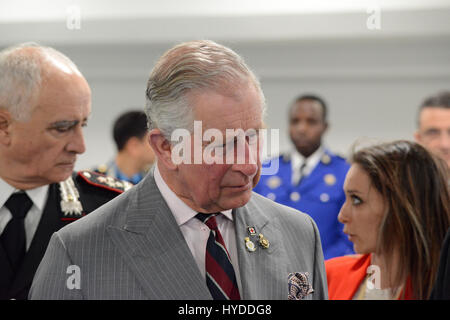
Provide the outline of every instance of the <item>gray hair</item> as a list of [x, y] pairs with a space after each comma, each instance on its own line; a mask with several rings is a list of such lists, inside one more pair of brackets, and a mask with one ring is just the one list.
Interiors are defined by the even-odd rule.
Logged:
[[175, 129], [183, 128], [193, 132], [193, 116], [192, 107], [188, 98], [188, 93], [198, 89], [209, 89], [223, 94], [228, 93], [232, 94], [233, 89], [239, 88], [250, 82], [255, 86], [261, 98], [262, 112], [265, 112], [265, 99], [258, 79], [245, 63], [243, 59], [231, 49], [209, 40], [202, 40], [182, 43], [169, 50], [161, 57], [152, 71], [147, 84], [146, 97], [146, 111], [149, 129], [158, 128], [168, 140]]
[[81, 74], [76, 66], [70, 59], [60, 52], [50, 47], [45, 47], [33, 42], [29, 42], [6, 48], [0, 52], [0, 107], [4, 108], [9, 111], [16, 120], [25, 121], [31, 116], [32, 106], [37, 98], [43, 77], [47, 76], [48, 70], [42, 67], [44, 63], [50, 60], [59, 64], [66, 66], [73, 71]]

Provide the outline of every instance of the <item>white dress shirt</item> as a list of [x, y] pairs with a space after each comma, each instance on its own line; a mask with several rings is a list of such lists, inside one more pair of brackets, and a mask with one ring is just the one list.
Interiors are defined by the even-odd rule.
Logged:
[[291, 152], [291, 162], [292, 174], [291, 181], [292, 185], [297, 185], [301, 177], [300, 169], [306, 161], [306, 165], [303, 171], [303, 176], [308, 176], [314, 169], [320, 161], [322, 157], [325, 153], [325, 150], [321, 145], [315, 152], [305, 159], [299, 152], [295, 150]]
[[[160, 174], [157, 163], [155, 164], [154, 176], [156, 184], [168, 206], [172, 212], [196, 262], [202, 275], [206, 282], [205, 257], [207, 242], [211, 230], [202, 222], [195, 217], [198, 212], [195, 211], [182, 201], [168, 186]], [[229, 209], [216, 216], [217, 225], [225, 243], [225, 245], [230, 255], [236, 276], [236, 279], [239, 290], [241, 293], [241, 285], [239, 268], [236, 243], [235, 228], [233, 221], [232, 209]]]
[[[43, 186], [25, 191], [33, 203], [25, 218], [24, 224], [26, 237], [26, 250], [28, 250], [38, 226], [47, 200], [49, 185]], [[4, 180], [0, 178], [0, 236], [8, 223], [12, 219], [12, 215], [9, 210], [5, 205], [6, 202], [13, 193], [20, 191], [7, 183]]]

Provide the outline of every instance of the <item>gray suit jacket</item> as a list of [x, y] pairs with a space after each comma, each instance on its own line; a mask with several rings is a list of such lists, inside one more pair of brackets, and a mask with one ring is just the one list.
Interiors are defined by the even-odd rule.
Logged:
[[[211, 299], [210, 293], [176, 221], [156, 185], [151, 171], [142, 182], [90, 214], [54, 233], [34, 279], [29, 297], [34, 299]], [[292, 272], [308, 272], [314, 292], [308, 299], [327, 299], [327, 285], [320, 239], [318, 229], [310, 217], [293, 209], [281, 205], [253, 193], [251, 200], [243, 207], [233, 210], [235, 225], [239, 264], [242, 286], [241, 299], [288, 299], [288, 274]], [[246, 249], [244, 239], [248, 235], [247, 226], [254, 227], [270, 241], [269, 249], [264, 249], [257, 244], [257, 251], [251, 252]]]

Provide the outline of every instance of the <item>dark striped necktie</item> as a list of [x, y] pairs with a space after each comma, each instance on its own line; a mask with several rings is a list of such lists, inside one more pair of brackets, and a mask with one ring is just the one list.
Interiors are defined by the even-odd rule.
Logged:
[[230, 256], [227, 250], [221, 234], [217, 226], [216, 218], [214, 217], [218, 214], [205, 214], [199, 213], [195, 217], [207, 225], [211, 231], [207, 242], [205, 258], [206, 272], [206, 283], [214, 300], [240, 300], [240, 296], [233, 267]]

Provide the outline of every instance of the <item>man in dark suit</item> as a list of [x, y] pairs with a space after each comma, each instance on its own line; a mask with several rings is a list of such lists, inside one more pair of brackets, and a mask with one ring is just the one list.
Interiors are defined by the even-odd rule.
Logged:
[[91, 95], [89, 86], [75, 65], [63, 54], [51, 48], [39, 46], [35, 44], [24, 44], [6, 49], [0, 52], [0, 299], [26, 299], [35, 272], [45, 252], [51, 235], [62, 227], [92, 211], [120, 193], [128, 186], [119, 181], [86, 171], [75, 173], [73, 171], [77, 155], [86, 151], [82, 130], [91, 111]]
[[214, 42], [205, 40], [182, 43], [169, 50], [157, 62], [148, 81], [146, 111], [150, 129], [149, 140], [157, 159], [155, 166], [139, 184], [82, 219], [65, 227], [54, 234], [34, 279], [30, 292], [30, 299], [301, 299], [327, 299], [327, 289], [321, 244], [317, 227], [309, 216], [273, 202], [252, 192], [260, 176], [258, 132], [263, 126], [264, 97], [259, 82], [240, 56], [230, 49]]

